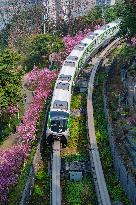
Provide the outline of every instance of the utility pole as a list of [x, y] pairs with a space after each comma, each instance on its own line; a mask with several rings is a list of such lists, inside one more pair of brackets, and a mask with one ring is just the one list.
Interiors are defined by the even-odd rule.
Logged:
[[45, 35], [48, 29], [47, 27], [48, 25], [47, 24], [49, 12], [48, 5], [48, 0], [44, 0], [43, 3], [44, 8], [43, 21], [43, 29], [45, 31], [43, 31]]
[[106, 4], [106, 0], [101, 0], [102, 11], [102, 15], [104, 26], [105, 24], [105, 15], [106, 9], [105, 8]]

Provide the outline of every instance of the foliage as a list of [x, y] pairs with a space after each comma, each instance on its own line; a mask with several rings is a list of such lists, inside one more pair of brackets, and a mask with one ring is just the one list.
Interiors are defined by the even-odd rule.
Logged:
[[36, 176], [36, 181], [34, 189], [34, 195], [43, 196], [46, 194], [47, 190], [49, 190], [49, 177], [47, 173], [47, 170], [44, 170], [44, 166], [43, 168], [39, 170]]
[[48, 34], [39, 34], [35, 35], [31, 35], [26, 42], [26, 58], [24, 61], [24, 63], [30, 71], [31, 68], [34, 64], [41, 67], [46, 65], [49, 59], [49, 54], [54, 53], [52, 52], [57, 52], [64, 47], [63, 42], [60, 38], [54, 35]]
[[121, 19], [120, 31], [120, 35], [126, 37], [130, 38], [135, 36], [136, 34], [136, 7], [132, 6], [134, 5], [129, 3], [124, 3], [123, 5], [122, 3], [122, 8], [119, 10], [118, 15]]
[[22, 163], [26, 157], [29, 149], [29, 147], [26, 143], [26, 145], [17, 145], [11, 148], [6, 150], [0, 151], [0, 159], [1, 157], [0, 166], [0, 186], [0, 200], [1, 202], [6, 200], [7, 195], [9, 186], [13, 185], [17, 182], [19, 171], [20, 173], [20, 168], [22, 165]]
[[124, 59], [123, 60], [123, 61], [127, 61], [132, 59], [134, 56], [136, 52], [136, 48], [135, 47], [131, 47], [127, 45], [128, 46], [126, 46], [121, 50], [120, 54], [120, 58]]
[[81, 161], [82, 160], [86, 160], [88, 158], [87, 145], [87, 141], [86, 122], [86, 118], [85, 116], [82, 116], [78, 117], [72, 117], [70, 123], [70, 135], [68, 139], [68, 148], [72, 150], [75, 150], [76, 148], [76, 152], [72, 153], [72, 151], [69, 153], [65, 153], [65, 151], [62, 155], [63, 158], [67, 161], [77, 160]]
[[100, 6], [98, 7], [97, 7], [93, 9], [91, 9], [85, 17], [83, 17], [85, 23], [89, 24], [92, 23], [97, 20], [103, 17], [101, 15], [102, 11]]
[[0, 31], [0, 50], [4, 50], [8, 45], [8, 41], [9, 31], [9, 26], [8, 24], [5, 28]]
[[[72, 151], [69, 153], [63, 153], [62, 157], [67, 161], [78, 160], [85, 160], [88, 158], [87, 147], [87, 136], [86, 123], [86, 119], [85, 114], [81, 114], [80, 116], [76, 116], [76, 113], [74, 114], [75, 116], [70, 118], [70, 134], [68, 140], [68, 148], [72, 150], [72, 149], [77, 151], [72, 153]], [[74, 93], [73, 97], [72, 95], [71, 107], [72, 111], [70, 112], [74, 113], [75, 112], [74, 109], [85, 109], [86, 107], [86, 95], [82, 93]]]
[[19, 134], [20, 138], [21, 141], [27, 143], [30, 141], [34, 141], [36, 136], [36, 128], [38, 117], [39, 119], [40, 111], [44, 105], [44, 103], [47, 98], [51, 93], [51, 82], [55, 79], [56, 75], [56, 73], [54, 72], [52, 72], [47, 69], [39, 70], [38, 68], [34, 68], [27, 76], [28, 80], [28, 84], [32, 84], [31, 83], [35, 85], [35, 94], [33, 100], [33, 102], [28, 109], [24, 115], [22, 122], [17, 128], [17, 133]]
[[[102, 7], [100, 6], [98, 6], [93, 9], [91, 9], [87, 15], [83, 17], [85, 23], [90, 24], [96, 25], [98, 24], [102, 24]], [[118, 11], [121, 6], [120, 4], [116, 4], [113, 6], [108, 6], [108, 4], [105, 8], [105, 17], [106, 23], [108, 23], [116, 19], [117, 19], [118, 15]]]
[[18, 203], [20, 201], [21, 195], [25, 185], [28, 178], [26, 177], [28, 176], [30, 172], [30, 168], [32, 163], [35, 152], [36, 151], [35, 148], [32, 148], [30, 155], [27, 157], [24, 163], [22, 168], [21, 173], [19, 171], [19, 178], [16, 184], [13, 184], [10, 188], [8, 198], [8, 202], [10, 205], [14, 205]]
[[66, 204], [69, 205], [73, 204], [76, 205], [86, 204], [89, 205], [94, 205], [96, 204], [95, 199], [94, 187], [93, 186], [92, 179], [88, 174], [86, 178], [83, 180], [78, 182], [74, 182], [66, 180], [64, 183], [64, 187], [63, 194], [66, 201]]
[[39, 121], [40, 112], [44, 105], [44, 103], [48, 96], [50, 95], [51, 91], [52, 82], [55, 78], [57, 74], [46, 69], [40, 70], [38, 68], [34, 68], [27, 76], [28, 78], [28, 82], [31, 83], [31, 79], [33, 79], [33, 81], [36, 81], [35, 86], [36, 89], [33, 103], [30, 106], [24, 115], [22, 123], [18, 126], [17, 131], [19, 135], [18, 143], [14, 146], [7, 150], [4, 150], [0, 152], [1, 161], [0, 162], [0, 179], [1, 177], [0, 186], [0, 201], [2, 202], [7, 200], [7, 196], [9, 189], [9, 187], [14, 186], [17, 181], [19, 177], [20, 169], [23, 163], [25, 158], [28, 154], [31, 147], [30, 145], [35, 141], [35, 137], [37, 129], [38, 119]]
[[76, 109], [80, 109], [81, 107], [85, 108], [86, 106], [86, 94], [82, 93], [78, 94], [80, 93], [75, 93], [72, 97], [71, 104], [71, 108]]
[[35, 205], [35, 202], [38, 205], [45, 205], [43, 204], [47, 205], [49, 204], [50, 194], [50, 178], [48, 174], [48, 162], [43, 162], [43, 160], [40, 160], [39, 164], [38, 162], [38, 171], [36, 175], [34, 189], [31, 196], [29, 204], [30, 203], [31, 205]]
[[2, 109], [5, 108], [10, 105], [13, 104], [13, 105], [20, 101], [21, 97], [21, 78], [23, 73], [22, 72], [18, 66], [17, 64], [20, 58], [20, 55], [10, 50], [6, 49], [5, 50], [0, 52], [0, 91], [0, 104]]
[[44, 191], [37, 185], [35, 185], [34, 190], [35, 194], [39, 196], [43, 196], [44, 195]]
[[[17, 118], [13, 117], [13, 114], [11, 113], [11, 109], [12, 107], [12, 112], [15, 111], [15, 107], [16, 109], [20, 109], [16, 107], [19, 106], [22, 98], [21, 89], [21, 80], [23, 73], [24, 72], [20, 69], [22, 68], [18, 66], [18, 63], [20, 59], [20, 55], [13, 51], [8, 49], [5, 49], [0, 52], [0, 111], [1, 109], [0, 115], [0, 119], [1, 129], [2, 131], [0, 135], [0, 140], [1, 142], [2, 138], [9, 134], [15, 129], [15, 125], [17, 124]], [[11, 126], [11, 127], [7, 124], [12, 123]]]

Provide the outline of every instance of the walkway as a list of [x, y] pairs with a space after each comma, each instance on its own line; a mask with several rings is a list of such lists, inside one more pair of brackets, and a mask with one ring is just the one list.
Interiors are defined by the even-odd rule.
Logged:
[[[26, 97], [24, 100], [24, 104], [25, 110], [26, 111], [33, 100], [33, 98], [32, 91], [29, 91], [26, 87], [26, 85], [25, 87], [27, 81], [26, 80], [25, 75], [22, 81], [22, 86], [23, 90], [22, 91], [24, 95], [25, 93]], [[9, 137], [4, 141], [2, 145], [0, 145], [0, 150], [3, 150], [11, 147], [16, 143], [16, 139], [18, 135], [16, 134], [18, 133], [13, 133], [15, 134], [11, 133], [13, 134], [9, 135]]]

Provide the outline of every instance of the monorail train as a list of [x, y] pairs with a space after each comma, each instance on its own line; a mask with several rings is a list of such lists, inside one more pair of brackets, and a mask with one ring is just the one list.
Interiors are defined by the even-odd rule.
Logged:
[[74, 85], [77, 76], [80, 70], [85, 66], [86, 62], [98, 52], [99, 48], [103, 47], [106, 45], [115, 37], [119, 30], [119, 20], [111, 23], [107, 24], [99, 29], [91, 33], [85, 38], [77, 44], [69, 55], [64, 62], [56, 82], [53, 94], [50, 110], [48, 116], [48, 120], [46, 132], [46, 136], [48, 141], [51, 142], [55, 139], [59, 139], [62, 143], [66, 145], [67, 143], [68, 136], [69, 132], [70, 120], [70, 105], [72, 92], [72, 88]]

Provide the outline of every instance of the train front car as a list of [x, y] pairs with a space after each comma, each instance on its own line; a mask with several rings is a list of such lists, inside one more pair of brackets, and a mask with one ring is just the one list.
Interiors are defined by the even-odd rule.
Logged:
[[67, 143], [68, 136], [69, 132], [70, 114], [70, 107], [71, 95], [71, 91], [73, 79], [73, 77], [75, 73], [75, 65], [71, 63], [71, 66], [66, 60], [63, 65], [55, 85], [54, 91], [51, 104], [50, 111], [48, 116], [48, 120], [46, 132], [46, 135], [48, 142], [52, 142], [55, 139], [57, 139], [61, 141], [62, 145], [66, 145]]
[[52, 143], [54, 139], [57, 139], [61, 141], [63, 145], [66, 145], [67, 144], [67, 140], [69, 132], [69, 113], [68, 113], [64, 111], [51, 111], [49, 112], [47, 128], [46, 133], [47, 139], [49, 143]]

